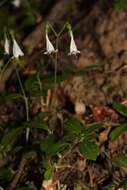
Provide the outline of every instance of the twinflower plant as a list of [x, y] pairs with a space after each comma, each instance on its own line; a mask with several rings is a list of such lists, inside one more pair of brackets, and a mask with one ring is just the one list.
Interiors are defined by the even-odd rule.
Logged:
[[[20, 87], [22, 94], [22, 96], [24, 100], [26, 112], [26, 121], [29, 122], [29, 112], [28, 97], [27, 98], [26, 93], [23, 86], [19, 72], [18, 68], [16, 67], [15, 66], [17, 78], [19, 82]], [[24, 56], [24, 54], [17, 42], [13, 34], [14, 33], [11, 33], [13, 42], [13, 56], [14, 60], [18, 61], [20, 57]], [[29, 139], [29, 136], [30, 130], [28, 127], [26, 130], [26, 141], [30, 140]]]
[[[46, 31], [45, 29], [46, 35], [46, 52], [44, 52], [44, 54], [51, 55], [51, 54], [55, 54], [54, 69], [54, 120], [56, 124], [57, 113], [56, 106], [56, 93], [57, 77], [57, 70], [58, 56], [58, 52], [59, 40], [62, 34], [65, 30], [66, 29], [67, 29], [69, 34], [71, 38], [70, 49], [70, 51], [68, 55], [75, 55], [80, 53], [80, 51], [78, 50], [74, 40], [73, 31], [72, 33], [71, 25], [69, 23], [65, 23], [65, 24], [62, 29], [61, 29], [59, 33], [58, 34], [49, 22], [46, 25]], [[48, 37], [49, 31], [50, 29], [54, 34], [56, 38], [56, 45], [54, 49], [54, 47], [50, 40], [49, 39], [49, 35]]]
[[[14, 36], [13, 32], [10, 32], [10, 33], [12, 40], [13, 45], [12, 46], [12, 56], [9, 55], [11, 54], [10, 48], [11, 50], [10, 45], [10, 43], [6, 33], [4, 34], [5, 38], [4, 47], [4, 55], [7, 55], [11, 57], [9, 59], [7, 63], [1, 67], [0, 68], [0, 79], [2, 78], [3, 74], [7, 68], [10, 62], [13, 61], [15, 64], [15, 69], [17, 77], [21, 90], [22, 95], [21, 96], [23, 99], [25, 104], [26, 114], [26, 120], [28, 123], [29, 119], [29, 114], [28, 97], [27, 98], [26, 93], [23, 86], [19, 72], [19, 69], [17, 63], [19, 63], [20, 59], [20, 57], [24, 56], [24, 54], [17, 42]], [[28, 142], [29, 136], [30, 129], [28, 127], [26, 130], [26, 139]]]

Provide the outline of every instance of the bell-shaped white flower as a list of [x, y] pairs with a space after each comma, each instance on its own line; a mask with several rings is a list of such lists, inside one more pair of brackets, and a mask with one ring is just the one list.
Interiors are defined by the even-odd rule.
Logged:
[[17, 8], [19, 8], [21, 3], [21, 0], [13, 0], [12, 4]]
[[46, 52], [43, 54], [48, 54], [55, 53], [59, 50], [55, 50], [54, 46], [53, 45], [50, 41], [48, 37], [48, 34], [46, 32]]
[[24, 56], [24, 54], [17, 43], [14, 37], [13, 39], [13, 54], [14, 58], [19, 58], [19, 56]]
[[70, 35], [71, 37], [70, 50], [70, 51], [68, 55], [75, 55], [80, 53], [80, 51], [78, 50], [74, 40], [73, 33], [71, 31]]
[[5, 54], [9, 54], [9, 41], [6, 35], [5, 37], [4, 50]]

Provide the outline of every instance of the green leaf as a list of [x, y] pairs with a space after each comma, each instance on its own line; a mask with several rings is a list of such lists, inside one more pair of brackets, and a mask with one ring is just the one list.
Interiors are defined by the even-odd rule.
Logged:
[[50, 159], [47, 158], [43, 160], [43, 164], [44, 168], [50, 168], [51, 167], [51, 163]]
[[1, 167], [3, 168], [0, 168], [0, 180], [5, 180], [9, 181], [11, 176], [11, 172], [9, 168], [5, 167]]
[[123, 185], [124, 189], [125, 190], [127, 190], [127, 181], [125, 181]]
[[21, 94], [17, 93], [13, 93], [11, 94], [10, 94], [6, 96], [0, 96], [0, 101], [7, 101], [20, 98], [24, 98], [23, 97]]
[[49, 135], [48, 137], [41, 142], [40, 147], [41, 151], [45, 152], [47, 155], [52, 156], [53, 156], [60, 152], [66, 147], [70, 144], [69, 143], [61, 141], [55, 142], [55, 137], [53, 135]]
[[5, 148], [7, 148], [9, 145], [9, 147], [13, 146], [13, 145], [15, 142], [23, 132], [24, 127], [23, 129], [23, 127], [18, 127], [20, 128], [15, 128], [10, 130], [10, 131], [5, 134], [1, 141], [1, 145]]
[[43, 164], [46, 169], [45, 173], [44, 174], [45, 181], [46, 180], [52, 179], [51, 178], [53, 175], [53, 168], [51, 164], [51, 161], [49, 159], [45, 159], [43, 162]]
[[54, 144], [55, 143], [55, 139], [54, 135], [49, 135], [47, 138], [43, 139], [41, 143], [40, 142], [40, 147], [41, 151], [45, 152], [49, 152], [48, 148], [49, 149], [50, 149], [53, 143]]
[[17, 154], [16, 153], [23, 149], [23, 146], [16, 146], [13, 150], [13, 154]]
[[94, 134], [97, 129], [103, 128], [103, 125], [97, 124], [95, 124], [85, 130], [84, 133], [84, 140], [87, 140]]
[[[54, 80], [54, 76], [51, 74], [47, 74], [49, 75], [44, 75], [42, 79], [41, 80], [45, 88], [47, 87], [48, 88], [53, 88], [54, 84], [53, 82]], [[59, 75], [57, 77], [57, 84], [61, 83], [60, 82], [65, 80], [69, 78], [70, 74], [66, 73], [67, 74]]]
[[116, 154], [118, 155], [114, 157], [113, 162], [116, 166], [120, 167], [124, 167], [127, 168], [127, 156], [123, 154]]
[[126, 131], [127, 131], [127, 123], [123, 123], [125, 124], [120, 124], [120, 126], [115, 128], [114, 131], [113, 129], [109, 136], [110, 140], [113, 141], [115, 140], [122, 134]]
[[113, 106], [113, 107], [118, 113], [127, 118], [127, 107], [121, 104], [114, 103], [112, 106]]
[[95, 161], [96, 160], [98, 155], [99, 155], [99, 148], [95, 143], [91, 142], [82, 142], [79, 146], [81, 154], [87, 159], [90, 160], [94, 160]]
[[30, 151], [25, 154], [24, 154], [23, 158], [30, 161], [31, 160], [35, 159], [37, 156], [37, 155], [36, 151], [32, 150], [33, 151]]
[[25, 81], [24, 86], [26, 91], [32, 93], [40, 93], [39, 85], [37, 81], [36, 76], [32, 76], [30, 77]]
[[18, 188], [14, 189], [16, 190], [35, 190], [33, 188], [29, 187], [20, 187]]
[[119, 11], [124, 8], [127, 3], [127, 0], [115, 0], [114, 3], [115, 9]]
[[31, 128], [38, 128], [43, 129], [47, 131], [49, 131], [49, 128], [46, 122], [43, 121], [44, 119], [48, 114], [49, 113], [42, 113], [40, 114], [33, 119], [30, 123], [28, 123], [26, 127]]
[[83, 132], [83, 127], [79, 120], [73, 119], [71, 119], [65, 123], [64, 124], [63, 126], [65, 129], [69, 134], [73, 134], [77, 136], [81, 135]]
[[102, 189], [107, 190], [112, 190], [112, 186], [111, 185], [107, 185]]
[[53, 174], [53, 169], [51, 168], [49, 168], [45, 171], [44, 176], [45, 180], [48, 180], [52, 178]]
[[76, 69], [76, 65], [71, 63], [72, 64], [66, 63], [62, 66], [64, 67], [64, 72], [71, 74], [73, 74], [74, 73]]
[[94, 65], [90, 66], [84, 68], [86, 69], [82, 69], [80, 70], [75, 72], [75, 76], [86, 76], [84, 75], [88, 74], [88, 72], [93, 71], [95, 71], [99, 69], [101, 67], [98, 65]]
[[69, 144], [70, 143], [62, 142], [56, 142], [58, 143], [51, 145], [53, 146], [49, 149], [48, 154], [49, 156], [53, 156], [60, 152], [62, 152]]
[[82, 189], [81, 185], [77, 184], [76, 186], [76, 190], [82, 190]]

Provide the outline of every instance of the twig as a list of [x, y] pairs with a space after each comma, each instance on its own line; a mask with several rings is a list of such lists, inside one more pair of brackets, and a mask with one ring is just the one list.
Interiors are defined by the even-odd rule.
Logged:
[[14, 190], [23, 172], [25, 164], [26, 164], [26, 161], [23, 157], [22, 159], [19, 166], [18, 170], [13, 180], [12, 181], [8, 190]]

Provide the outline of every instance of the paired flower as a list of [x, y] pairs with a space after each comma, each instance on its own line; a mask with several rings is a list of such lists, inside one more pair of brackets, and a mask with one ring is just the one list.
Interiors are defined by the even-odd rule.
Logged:
[[[13, 38], [13, 58], [14, 58], [18, 59], [19, 57], [20, 56], [24, 56], [24, 53], [23, 52], [16, 41], [14, 37]], [[6, 35], [5, 36], [4, 50], [5, 54], [9, 54], [8, 55], [10, 54], [9, 47], [9, 41]]]
[[[71, 39], [70, 46], [70, 51], [68, 55], [75, 55], [80, 53], [80, 51], [78, 50], [74, 40], [73, 33], [71, 29], [71, 26], [68, 22], [67, 27], [68, 28]], [[48, 54], [55, 53], [59, 50], [56, 49], [56, 51], [53, 45], [50, 41], [48, 35], [48, 31], [50, 26], [47, 24], [46, 27], [46, 52], [44, 52], [44, 54]], [[55, 34], [56, 35], [57, 35], [54, 30], [54, 29], [51, 28]]]
[[43, 54], [49, 54], [58, 52], [57, 51], [57, 49], [56, 51], [53, 45], [50, 41], [47, 33], [46, 34], [46, 52]]
[[71, 40], [70, 47], [70, 51], [68, 55], [75, 55], [80, 53], [80, 51], [78, 50], [76, 45], [74, 39], [72, 31], [70, 32]]

